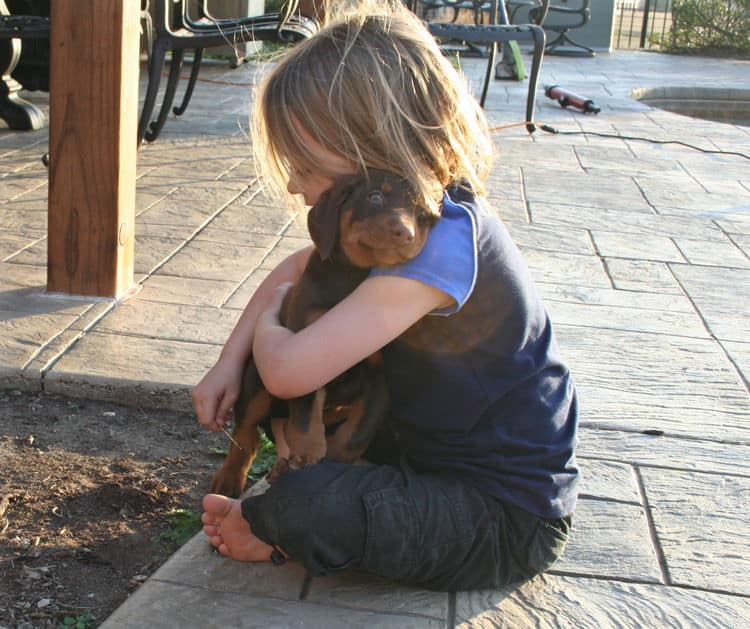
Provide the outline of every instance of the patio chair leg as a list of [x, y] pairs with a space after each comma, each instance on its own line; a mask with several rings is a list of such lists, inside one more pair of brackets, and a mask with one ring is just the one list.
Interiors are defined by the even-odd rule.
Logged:
[[182, 66], [182, 61], [184, 53], [184, 49], [176, 49], [172, 51], [172, 58], [170, 64], [170, 69], [167, 86], [157, 120], [150, 122], [144, 137], [149, 142], [155, 141], [158, 137], [167, 119], [174, 97]]
[[480, 98], [480, 106], [484, 108], [490, 81], [495, 66], [495, 62], [497, 55], [498, 41], [493, 41], [489, 47], [489, 58], [486, 70], [484, 82]]
[[189, 80], [182, 102], [179, 106], [173, 108], [173, 113], [178, 116], [182, 115], [186, 109], [190, 101], [199, 72], [203, 54], [203, 49], [199, 48], [194, 50], [191, 72]]
[[144, 139], [154, 107], [159, 88], [161, 75], [164, 63], [166, 53], [166, 49], [160, 46], [155, 45], [151, 54], [151, 58], [148, 85], [140, 120], [139, 121], [137, 142], [139, 146]]
[[526, 129], [531, 135], [536, 129], [534, 122], [534, 114], [536, 99], [536, 91], [535, 86], [537, 86], [544, 55], [546, 40], [546, 34], [542, 27], [534, 30], [532, 34], [534, 45], [532, 64], [529, 80], [530, 89], [527, 98], [526, 121]]
[[[575, 41], [567, 35], [567, 32], [562, 32], [551, 42], [546, 46], [546, 54], [559, 55], [582, 56], [595, 56], [594, 50], [587, 46]], [[557, 50], [558, 46], [568, 44], [573, 47], [581, 49], [582, 50]]]

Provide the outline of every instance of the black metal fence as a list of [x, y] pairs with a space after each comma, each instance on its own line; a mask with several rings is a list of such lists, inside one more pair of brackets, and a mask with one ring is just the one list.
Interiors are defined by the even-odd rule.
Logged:
[[618, 0], [616, 9], [613, 44], [615, 48], [623, 49], [656, 48], [668, 38], [672, 23], [672, 0]]

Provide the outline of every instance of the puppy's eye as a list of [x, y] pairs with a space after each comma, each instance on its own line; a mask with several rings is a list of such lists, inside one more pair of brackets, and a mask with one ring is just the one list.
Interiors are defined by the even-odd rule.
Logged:
[[379, 205], [382, 205], [384, 201], [384, 197], [382, 191], [376, 190], [369, 193], [367, 197], [368, 202]]

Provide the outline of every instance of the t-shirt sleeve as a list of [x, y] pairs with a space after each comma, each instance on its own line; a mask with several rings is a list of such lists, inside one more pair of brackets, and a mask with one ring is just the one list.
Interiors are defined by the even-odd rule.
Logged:
[[452, 202], [446, 194], [443, 204], [441, 217], [432, 229], [422, 250], [415, 258], [403, 264], [387, 267], [377, 267], [371, 270], [370, 276], [398, 276], [417, 280], [425, 284], [435, 287], [449, 295], [455, 300], [455, 304], [446, 308], [434, 311], [430, 314], [448, 315], [458, 311], [470, 296], [476, 280], [477, 268], [477, 240], [475, 219], [463, 205]]

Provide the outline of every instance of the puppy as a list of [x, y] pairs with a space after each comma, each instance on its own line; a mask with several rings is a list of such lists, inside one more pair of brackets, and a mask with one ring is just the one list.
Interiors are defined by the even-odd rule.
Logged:
[[[299, 281], [288, 292], [281, 306], [280, 321], [294, 332], [306, 327], [352, 292], [368, 275], [371, 267], [398, 264], [413, 258], [421, 251], [430, 229], [438, 218], [423, 205], [408, 182], [386, 171], [371, 169], [364, 174], [340, 177], [308, 213], [308, 229], [316, 247]], [[244, 371], [240, 396], [233, 409], [235, 424], [228, 457], [212, 479], [211, 492], [232, 496], [240, 495], [259, 445], [258, 425], [274, 417], [287, 417], [285, 436], [290, 449], [289, 461], [281, 460], [269, 475], [271, 481], [287, 469], [295, 469], [316, 463], [325, 456], [345, 462], [353, 462], [363, 454], [388, 410], [388, 390], [380, 366], [381, 354], [377, 353], [353, 367], [313, 393], [286, 401], [275, 398], [265, 389], [251, 358]]]

